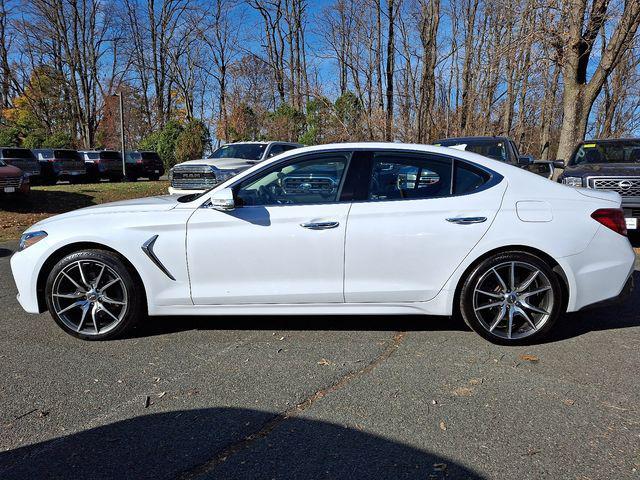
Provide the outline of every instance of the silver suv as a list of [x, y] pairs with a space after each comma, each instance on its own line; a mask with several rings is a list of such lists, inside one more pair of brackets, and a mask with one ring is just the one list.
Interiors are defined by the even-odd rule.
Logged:
[[297, 143], [274, 141], [268, 142], [240, 142], [223, 145], [214, 151], [208, 158], [188, 161], [174, 166], [169, 172], [170, 189], [169, 194], [185, 194], [198, 193], [211, 188], [250, 167], [260, 162], [289, 150], [304, 146]]

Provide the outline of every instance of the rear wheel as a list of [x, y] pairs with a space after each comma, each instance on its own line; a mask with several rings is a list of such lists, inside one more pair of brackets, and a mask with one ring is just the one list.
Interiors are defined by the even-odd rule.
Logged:
[[486, 259], [473, 269], [466, 279], [461, 290], [459, 308], [466, 323], [475, 331], [486, 339], [494, 343], [508, 345], [526, 344], [538, 341], [550, 330], [560, 314], [563, 305], [562, 290], [558, 277], [544, 260], [527, 252], [516, 251], [496, 254]]
[[159, 175], [155, 174], [153, 175], [151, 175], [148, 177], [150, 181], [158, 181], [160, 177]]
[[120, 256], [110, 251], [96, 250], [84, 250], [66, 256], [57, 263], [48, 276], [45, 294], [48, 308], [54, 320], [64, 331], [76, 337], [88, 340], [104, 340], [121, 336], [134, 326], [142, 314], [143, 290], [125, 264]]

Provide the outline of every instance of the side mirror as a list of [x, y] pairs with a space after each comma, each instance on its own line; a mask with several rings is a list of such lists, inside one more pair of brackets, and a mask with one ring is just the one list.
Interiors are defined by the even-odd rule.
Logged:
[[525, 167], [530, 165], [534, 163], [534, 158], [531, 156], [527, 155], [523, 155], [518, 157], [518, 165], [522, 167]]
[[213, 209], [226, 212], [231, 211], [235, 209], [235, 202], [232, 189], [230, 188], [224, 188], [213, 193], [211, 197], [211, 203]]
[[551, 163], [553, 163], [554, 168], [563, 169], [566, 167], [564, 160], [555, 160]]

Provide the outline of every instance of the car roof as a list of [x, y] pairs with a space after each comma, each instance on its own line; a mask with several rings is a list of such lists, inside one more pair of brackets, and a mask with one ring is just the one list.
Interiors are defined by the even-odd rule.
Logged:
[[435, 140], [431, 143], [436, 143], [448, 141], [456, 141], [462, 142], [466, 141], [489, 140], [505, 141], [509, 140], [509, 137], [503, 136], [468, 136], [464, 137], [449, 137]]
[[634, 137], [630, 137], [632, 138], [621, 138], [615, 139], [611, 138], [603, 139], [591, 139], [585, 140], [579, 143], [579, 145], [590, 143], [612, 143], [635, 142], [640, 142], [640, 138]]

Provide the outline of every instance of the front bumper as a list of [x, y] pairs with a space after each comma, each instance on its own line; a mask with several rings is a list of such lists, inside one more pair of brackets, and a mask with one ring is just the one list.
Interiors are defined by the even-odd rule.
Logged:
[[46, 238], [23, 251], [14, 253], [10, 262], [13, 276], [18, 292], [17, 299], [24, 310], [28, 313], [40, 313], [44, 310], [39, 306], [37, 292], [37, 283], [38, 275], [43, 265], [46, 251], [48, 247]]

